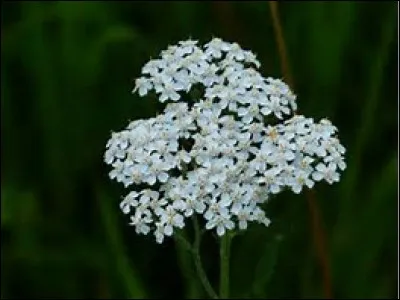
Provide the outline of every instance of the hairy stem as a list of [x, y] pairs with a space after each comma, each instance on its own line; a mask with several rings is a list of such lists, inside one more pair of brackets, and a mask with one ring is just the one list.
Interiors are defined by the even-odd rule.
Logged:
[[227, 299], [229, 296], [229, 276], [230, 270], [229, 266], [230, 260], [230, 247], [231, 237], [229, 233], [230, 232], [226, 232], [224, 236], [221, 238], [220, 245], [220, 298], [223, 299]]

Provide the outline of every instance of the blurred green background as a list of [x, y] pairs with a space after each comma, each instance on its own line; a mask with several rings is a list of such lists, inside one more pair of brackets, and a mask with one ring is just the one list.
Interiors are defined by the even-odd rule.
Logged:
[[[131, 94], [134, 78], [139, 76], [142, 65], [169, 45], [190, 37], [205, 42], [215, 36], [234, 42], [256, 53], [262, 64], [261, 71], [264, 76], [283, 77], [268, 2], [84, 2], [27, 2], [2, 1], [1, 52], [1, 298], [6, 299], [23, 297], [32, 298], [191, 298], [204, 296], [204, 292], [195, 274], [189, 255], [171, 240], [161, 245], [156, 244], [152, 236], [137, 236], [119, 209], [121, 196], [126, 194], [122, 186], [108, 179], [109, 168], [102, 161], [106, 143], [112, 130], [121, 130], [132, 120], [155, 115], [157, 107], [154, 101]], [[279, 2], [279, 12], [300, 110], [304, 115], [318, 119], [328, 117], [339, 129], [339, 137], [347, 150], [347, 167], [340, 183], [331, 186], [322, 182], [316, 186], [316, 202], [326, 243], [325, 256], [329, 263], [333, 296], [337, 298], [397, 298], [397, 170], [398, 156], [397, 137], [397, 2], [319, 2]], [[316, 298], [324, 296], [323, 276], [314, 241], [311, 217], [305, 194], [295, 195], [287, 192], [268, 203], [267, 213], [272, 219], [271, 227], [254, 226], [233, 241], [232, 250], [231, 297], [276, 298]], [[218, 285], [218, 250], [211, 237], [203, 244], [202, 255], [206, 269], [214, 286]]]

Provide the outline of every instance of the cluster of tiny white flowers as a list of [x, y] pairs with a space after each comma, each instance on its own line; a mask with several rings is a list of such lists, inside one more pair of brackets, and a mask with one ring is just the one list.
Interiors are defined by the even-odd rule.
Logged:
[[[134, 185], [138, 191], [131, 191], [121, 202], [120, 207], [125, 214], [131, 214], [131, 225], [135, 225], [136, 233], [146, 234], [153, 232], [158, 243], [162, 243], [165, 236], [171, 236], [176, 228], [184, 228], [186, 219], [195, 214], [204, 217], [206, 229], [215, 229], [219, 237], [236, 227], [246, 229], [249, 222], [255, 221], [268, 226], [269, 220], [260, 206], [271, 195], [289, 189], [298, 194], [305, 187], [312, 188], [315, 182], [324, 180], [330, 184], [339, 181], [340, 174], [346, 167], [343, 156], [346, 151], [335, 135], [338, 129], [325, 118], [316, 124], [312, 118], [294, 114], [297, 108], [296, 97], [285, 83], [278, 79], [265, 78], [256, 70], [261, 65], [252, 52], [241, 49], [239, 45], [215, 38], [202, 47], [194, 40], [182, 41], [161, 52], [161, 57], [148, 62], [142, 69], [143, 77], [136, 79], [134, 91], [143, 96], [153, 91], [162, 103], [167, 103], [163, 113], [154, 118], [132, 121], [124, 131], [113, 133], [106, 147], [105, 162], [113, 167], [109, 175], [126, 186]], [[201, 96], [189, 96], [195, 88]]]

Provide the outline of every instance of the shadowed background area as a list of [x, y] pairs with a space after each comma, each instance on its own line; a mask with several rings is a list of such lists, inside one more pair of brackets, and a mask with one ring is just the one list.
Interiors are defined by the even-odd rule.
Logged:
[[[286, 79], [268, 2], [84, 2], [11, 2], [2, 2], [1, 57], [1, 299], [30, 298], [192, 298], [205, 296], [188, 253], [171, 239], [161, 245], [155, 243], [153, 236], [137, 236], [119, 209], [119, 202], [126, 193], [122, 185], [108, 179], [109, 168], [102, 162], [105, 145], [112, 131], [120, 131], [132, 120], [154, 116], [158, 108], [155, 101], [131, 94], [134, 78], [140, 75], [141, 66], [169, 45], [190, 38], [205, 42], [216, 36], [235, 43], [258, 54], [262, 75]], [[340, 141], [348, 150], [346, 157], [348, 165], [339, 183], [331, 186], [326, 183], [317, 183], [311, 210], [304, 192], [298, 196], [286, 191], [267, 204], [267, 215], [273, 220], [269, 228], [253, 225], [246, 233], [235, 238], [232, 245], [231, 294], [233, 298], [298, 298], [323, 297], [330, 293], [337, 298], [395, 298], [397, 294], [397, 137], [397, 21], [396, 2], [321, 2], [279, 2], [279, 20], [294, 88], [301, 113], [317, 120], [327, 116], [338, 128]], [[218, 249], [210, 236], [201, 249], [206, 271], [216, 287], [218, 283]], [[318, 211], [319, 221], [313, 222], [313, 209]]]

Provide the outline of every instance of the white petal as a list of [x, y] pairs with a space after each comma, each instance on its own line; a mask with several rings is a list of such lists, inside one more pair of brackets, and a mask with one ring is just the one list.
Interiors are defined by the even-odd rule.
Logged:
[[218, 236], [221, 236], [225, 234], [225, 227], [222, 225], [218, 225], [217, 228], [217, 232]]
[[244, 116], [248, 113], [248, 109], [243, 107], [241, 107], [237, 110], [239, 111], [237, 112], [239, 116]]
[[183, 221], [184, 219], [182, 215], [178, 214], [176, 214], [173, 218], [173, 225], [179, 228], [183, 228], [184, 226], [184, 221]]
[[150, 185], [154, 185], [156, 182], [156, 177], [155, 175], [152, 175], [148, 176], [146, 181], [144, 182], [146, 182]]
[[164, 228], [164, 234], [168, 236], [171, 236], [173, 232], [173, 227], [170, 225], [166, 225]]
[[159, 181], [163, 183], [164, 183], [168, 180], [169, 176], [167, 173], [163, 172], [159, 174], [158, 177]]
[[174, 92], [172, 92], [170, 96], [171, 100], [176, 101], [180, 99], [180, 95], [178, 93]]
[[280, 188], [279, 185], [275, 184], [272, 184], [270, 187], [271, 192], [274, 194], [276, 194], [280, 192]]
[[316, 167], [315, 169], [320, 172], [322, 173], [325, 172], [326, 168], [326, 166], [324, 164], [320, 163], [319, 163]]
[[201, 213], [202, 214], [206, 208], [206, 205], [202, 202], [196, 202], [195, 207], [197, 213]]
[[143, 96], [147, 94], [147, 87], [145, 86], [141, 86], [139, 89], [138, 94], [139, 92], [139, 96]]
[[140, 230], [142, 234], [147, 235], [149, 233], [150, 229], [150, 227], [144, 224], [143, 224], [140, 226]]
[[205, 219], [210, 221], [212, 219], [214, 215], [214, 213], [210, 210], [208, 210], [204, 215], [204, 217]]
[[159, 100], [161, 103], [166, 102], [164, 101], [168, 100], [168, 96], [163, 92], [160, 97]]
[[231, 199], [228, 194], [223, 194], [221, 197], [221, 198], [220, 202], [219, 202], [221, 206], [225, 207], [231, 204], [232, 200], [231, 202]]
[[312, 188], [314, 186], [314, 182], [312, 180], [308, 179], [307, 179], [305, 183], [306, 184], [308, 188]]
[[323, 175], [323, 174], [319, 172], [316, 172], [312, 173], [312, 178], [317, 181], [318, 181], [322, 180], [324, 176]]
[[295, 185], [292, 187], [293, 192], [297, 194], [299, 194], [301, 192], [302, 188], [303, 187], [299, 184]]
[[224, 225], [225, 225], [226, 228], [230, 230], [232, 230], [235, 226], [234, 222], [230, 220], [227, 220]]
[[247, 229], [247, 221], [245, 220], [241, 220], [239, 223], [239, 227], [242, 231], [243, 230]]
[[207, 230], [209, 230], [215, 227], [216, 224], [214, 220], [209, 220], [206, 224], [205, 226]]
[[125, 204], [125, 205], [121, 207], [122, 210], [124, 214], [126, 214], [130, 213], [130, 205], [129, 204]]
[[260, 108], [262, 109], [260, 110], [263, 115], [266, 116], [270, 114], [271, 113], [271, 109], [270, 109], [267, 107], [262, 107], [264, 108]]

